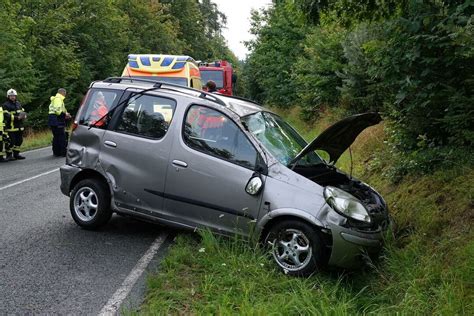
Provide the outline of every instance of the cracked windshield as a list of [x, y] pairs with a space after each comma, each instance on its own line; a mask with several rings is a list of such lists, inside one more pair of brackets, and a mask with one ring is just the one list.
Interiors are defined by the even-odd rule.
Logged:
[[[263, 145], [279, 162], [287, 166], [307, 144], [305, 140], [287, 123], [278, 116], [268, 112], [258, 112], [258, 113], [247, 116], [241, 119], [248, 129]], [[315, 152], [311, 152], [297, 163], [301, 165], [313, 165], [325, 162]]]

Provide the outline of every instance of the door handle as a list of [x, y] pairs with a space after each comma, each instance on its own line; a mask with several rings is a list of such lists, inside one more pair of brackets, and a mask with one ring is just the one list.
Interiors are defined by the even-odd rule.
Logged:
[[105, 142], [104, 140], [104, 144], [107, 146], [112, 147], [114, 148], [118, 146], [117, 145], [115, 142], [106, 140]]
[[188, 164], [185, 162], [178, 160], [173, 160], [172, 163], [173, 165], [178, 167], [187, 168]]

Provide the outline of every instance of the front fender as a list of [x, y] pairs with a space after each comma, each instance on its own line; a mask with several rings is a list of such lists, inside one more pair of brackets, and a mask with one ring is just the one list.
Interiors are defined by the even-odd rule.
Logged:
[[291, 208], [279, 208], [281, 209], [276, 209], [269, 212], [262, 217], [259, 221], [257, 227], [259, 235], [268, 223], [273, 220], [279, 217], [288, 216], [294, 217], [294, 218], [303, 220], [313, 225], [324, 228], [326, 226], [313, 215], [303, 210]]

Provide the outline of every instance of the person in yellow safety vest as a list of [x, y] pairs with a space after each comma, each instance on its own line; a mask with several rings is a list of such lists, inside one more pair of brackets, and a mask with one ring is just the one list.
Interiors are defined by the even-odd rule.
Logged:
[[9, 142], [6, 147], [6, 152], [7, 160], [11, 160], [15, 159], [20, 160], [25, 159], [25, 157], [20, 155], [20, 148], [23, 142], [23, 122], [26, 118], [26, 114], [21, 104], [17, 99], [17, 92], [13, 89], [7, 90], [7, 96], [8, 100], [3, 104], [4, 122], [5, 127], [4, 132], [8, 133]]
[[49, 108], [48, 120], [48, 124], [52, 130], [53, 138], [53, 152], [54, 156], [59, 157], [65, 157], [67, 144], [65, 131], [66, 121], [71, 118], [65, 107], [64, 100], [66, 96], [66, 90], [63, 88], [59, 88], [56, 95], [50, 98], [51, 102]]

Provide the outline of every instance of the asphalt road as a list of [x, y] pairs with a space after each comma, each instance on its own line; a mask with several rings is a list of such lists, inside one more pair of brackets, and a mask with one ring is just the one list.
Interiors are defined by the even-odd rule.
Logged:
[[[54, 158], [49, 148], [24, 153], [26, 160], [0, 164], [0, 314], [98, 314], [122, 286], [125, 280], [135, 271], [137, 264], [150, 249], [151, 245], [169, 233], [165, 228], [114, 215], [111, 221], [102, 230], [92, 232], [81, 229], [73, 221], [69, 212], [69, 199], [59, 191], [60, 182], [58, 169], [64, 162], [64, 158]], [[143, 296], [146, 273], [156, 272], [157, 263], [163, 255], [170, 239], [169, 235], [156, 253], [151, 255], [151, 261], [122, 304], [121, 308], [130, 308], [138, 304]]]

